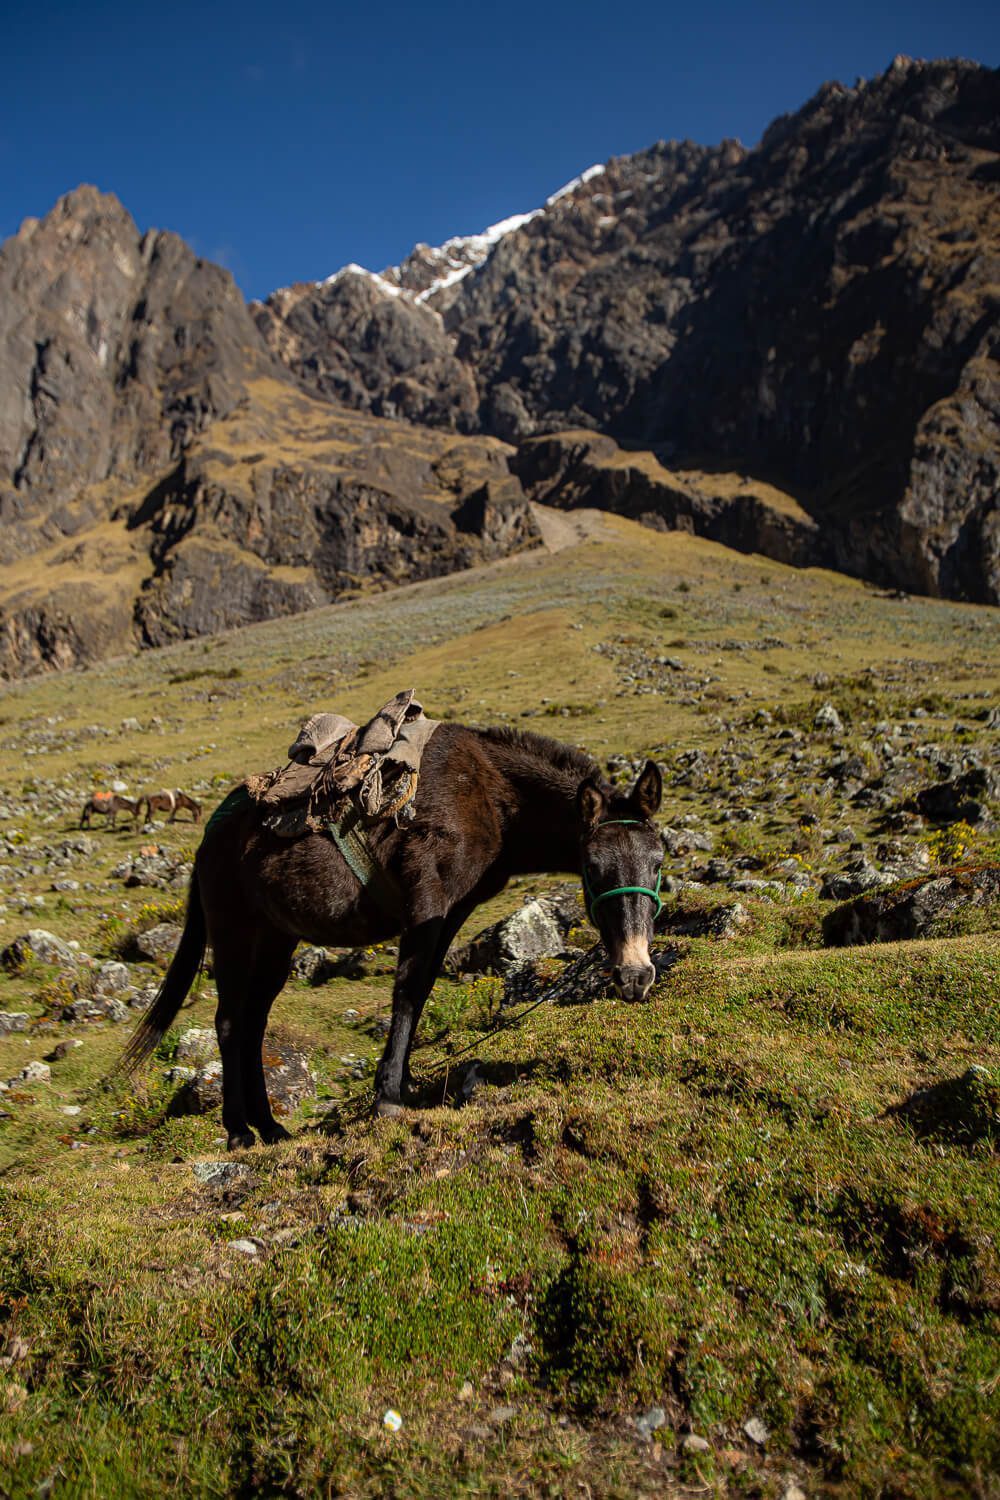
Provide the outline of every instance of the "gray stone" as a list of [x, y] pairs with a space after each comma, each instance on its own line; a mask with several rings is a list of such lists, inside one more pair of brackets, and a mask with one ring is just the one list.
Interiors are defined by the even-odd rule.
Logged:
[[30, 1018], [28, 1013], [12, 1012], [0, 1012], [0, 1036], [26, 1030], [29, 1023]]
[[875, 942], [898, 941], [935, 935], [939, 925], [963, 910], [1000, 904], [1000, 865], [985, 865], [951, 874], [931, 876], [893, 888], [866, 893], [829, 913], [823, 923], [824, 941], [831, 946], [849, 946]]
[[684, 1451], [691, 1453], [704, 1453], [710, 1451], [711, 1444], [702, 1437], [693, 1433], [688, 1433], [682, 1441], [681, 1446]]
[[329, 955], [324, 947], [310, 946], [302, 946], [296, 952], [292, 961], [292, 972], [294, 976], [316, 985], [324, 982], [330, 965]]
[[823, 899], [844, 900], [892, 884], [892, 876], [881, 873], [865, 856], [861, 855], [846, 864], [843, 871], [829, 874], [824, 878], [820, 894]]
[[132, 988], [130, 971], [124, 963], [111, 961], [101, 964], [96, 973], [94, 981], [95, 994], [100, 996], [121, 995]]
[[825, 732], [838, 733], [843, 731], [843, 723], [839, 714], [832, 703], [826, 702], [817, 710], [813, 722], [814, 729]]
[[693, 851], [710, 852], [713, 846], [712, 836], [692, 829], [664, 826], [660, 831], [661, 837], [666, 853], [675, 858]]
[[165, 1078], [170, 1084], [183, 1085], [188, 1083], [196, 1077], [197, 1070], [189, 1066], [172, 1066], [165, 1071]]
[[177, 1044], [175, 1056], [178, 1063], [201, 1064], [216, 1060], [219, 1054], [216, 1032], [213, 1028], [195, 1028], [184, 1031]]
[[513, 914], [481, 932], [465, 947], [454, 954], [453, 963], [461, 970], [473, 972], [490, 972], [504, 976], [527, 963], [562, 952], [564, 944], [563, 932], [549, 908], [541, 900], [530, 900]]
[[[265, 1079], [272, 1108], [276, 1115], [289, 1114], [307, 1099], [315, 1096], [316, 1084], [308, 1065], [306, 1054], [288, 1043], [266, 1039], [263, 1050]], [[180, 1081], [182, 1085], [170, 1103], [171, 1114], [204, 1114], [220, 1106], [222, 1099], [222, 1060], [211, 1060], [197, 1066], [192, 1077]]]
[[204, 1185], [214, 1188], [225, 1188], [240, 1183], [249, 1181], [251, 1174], [245, 1166], [235, 1162], [226, 1160], [198, 1162], [192, 1164], [192, 1173]]
[[751, 1417], [743, 1426], [744, 1433], [752, 1442], [761, 1447], [765, 1447], [769, 1434], [769, 1430], [761, 1419], [757, 1417]]
[[51, 1068], [47, 1063], [40, 1061], [31, 1061], [22, 1069], [16, 1078], [25, 1083], [49, 1083], [51, 1079]]
[[635, 1425], [640, 1434], [647, 1439], [652, 1437], [655, 1432], [666, 1424], [667, 1416], [665, 1409], [661, 1406], [653, 1405], [645, 1412], [635, 1419]]
[[148, 961], [161, 962], [168, 960], [172, 957], [180, 941], [182, 930], [180, 926], [172, 923], [159, 923], [143, 932], [137, 933], [132, 946], [139, 957]]
[[17, 938], [0, 953], [0, 963], [10, 972], [18, 972], [32, 956], [41, 962], [66, 967], [73, 967], [81, 963], [82, 955], [71, 947], [66, 941], [43, 929], [32, 929]]

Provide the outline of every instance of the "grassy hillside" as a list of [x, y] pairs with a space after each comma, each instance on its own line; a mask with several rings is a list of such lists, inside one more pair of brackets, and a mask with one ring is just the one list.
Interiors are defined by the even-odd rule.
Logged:
[[[212, 1024], [211, 979], [136, 1085], [111, 1094], [96, 1087], [123, 1045], [129, 1022], [66, 1020], [67, 974], [34, 959], [0, 983], [0, 1011], [27, 1013], [28, 1029], [0, 1036], [0, 1081], [55, 1051], [49, 1081], [20, 1081], [0, 1096], [0, 1488], [4, 1494], [693, 1495], [998, 1496], [998, 1138], [1000, 1128], [999, 913], [988, 905], [959, 911], [925, 940], [840, 951], [823, 948], [821, 881], [862, 857], [882, 872], [996, 858], [989, 822], [929, 827], [906, 808], [919, 788], [997, 752], [989, 716], [1000, 700], [997, 611], [879, 596], [859, 584], [596, 517], [579, 543], [385, 595], [6, 689], [0, 706], [0, 945], [41, 926], [103, 962], [129, 953], [132, 934], [178, 912], [179, 891], [127, 888], [114, 868], [152, 842], [180, 859], [195, 849], [196, 828], [73, 832], [86, 793], [118, 779], [132, 791], [179, 785], [212, 802], [243, 772], [279, 763], [301, 717], [321, 705], [362, 716], [411, 683], [434, 716], [517, 723], [584, 745], [624, 777], [632, 759], [652, 752], [667, 773], [663, 819], [677, 834], [664, 868], [675, 880], [658, 938], [659, 982], [643, 1007], [569, 994], [497, 1033], [500, 981], [441, 979], [426, 1009], [416, 1072], [444, 1087], [473, 1056], [481, 1081], [471, 1100], [376, 1123], [365, 1112], [389, 997], [392, 952], [362, 955], [359, 978], [290, 984], [274, 1010], [275, 1038], [309, 1054], [318, 1094], [292, 1118], [293, 1142], [225, 1159], [218, 1115], [172, 1115], [169, 1070], [182, 1031]], [[521, 881], [469, 924], [473, 931], [547, 882]], [[134, 985], [155, 980], [155, 965], [128, 962]], [[814, 727], [824, 704], [838, 711], [840, 730]]]

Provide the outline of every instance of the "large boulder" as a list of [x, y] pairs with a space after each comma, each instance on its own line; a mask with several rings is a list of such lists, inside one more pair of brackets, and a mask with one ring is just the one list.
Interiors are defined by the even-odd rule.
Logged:
[[507, 974], [539, 959], [557, 955], [564, 949], [564, 930], [548, 903], [535, 899], [527, 902], [517, 911], [481, 932], [469, 943], [454, 953], [452, 963], [461, 972]]
[[951, 919], [966, 910], [1000, 905], [1000, 865], [990, 865], [952, 870], [864, 895], [839, 907], [827, 915], [823, 923], [824, 941], [830, 946], [845, 946], [937, 936], [949, 929]]
[[0, 953], [0, 963], [10, 973], [19, 973], [32, 958], [44, 963], [64, 967], [75, 968], [81, 961], [82, 955], [65, 941], [44, 929], [32, 929], [17, 938]]
[[[272, 1111], [278, 1116], [289, 1114], [307, 1099], [316, 1096], [316, 1084], [305, 1052], [288, 1041], [266, 1039], [263, 1051], [264, 1070]], [[187, 1069], [178, 1068], [176, 1072], [181, 1083], [171, 1102], [170, 1111], [173, 1115], [204, 1114], [220, 1106], [222, 1101], [222, 1064], [218, 1057], [198, 1063], [192, 1076], [185, 1076]], [[208, 1055], [207, 1042], [204, 1051], [193, 1047], [191, 1057]], [[214, 1033], [199, 1030], [196, 1034], [200, 1040], [208, 1036], [214, 1041]]]

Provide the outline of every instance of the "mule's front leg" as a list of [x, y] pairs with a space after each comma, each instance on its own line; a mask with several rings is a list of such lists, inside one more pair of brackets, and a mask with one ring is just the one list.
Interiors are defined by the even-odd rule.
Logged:
[[436, 916], [406, 930], [401, 937], [393, 993], [391, 1026], [387, 1043], [376, 1073], [376, 1112], [387, 1116], [401, 1111], [404, 1079], [411, 1042], [425, 1002], [433, 985], [439, 966], [436, 962], [444, 920]]

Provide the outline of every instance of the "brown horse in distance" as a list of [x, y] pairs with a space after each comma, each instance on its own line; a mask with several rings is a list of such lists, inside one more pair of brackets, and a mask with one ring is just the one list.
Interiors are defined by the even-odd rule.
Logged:
[[116, 825], [116, 819], [119, 812], [128, 813], [134, 822], [142, 807], [142, 798], [132, 800], [112, 792], [95, 792], [88, 799], [83, 808], [79, 824], [80, 828], [89, 828], [91, 815], [98, 814], [107, 817], [107, 826], [113, 829]]
[[253, 1144], [253, 1127], [269, 1143], [288, 1135], [271, 1114], [260, 1053], [271, 1005], [286, 982], [297, 941], [334, 946], [369, 944], [400, 935], [389, 1037], [376, 1075], [376, 1111], [397, 1114], [410, 1088], [409, 1059], [415, 1028], [450, 945], [474, 907], [498, 894], [515, 873], [572, 872], [583, 874], [589, 907], [610, 958], [614, 985], [624, 999], [643, 1000], [656, 977], [649, 953], [663, 845], [651, 821], [660, 805], [662, 786], [659, 768], [650, 760], [630, 792], [614, 791], [586, 754], [539, 736], [506, 728], [479, 730], [443, 723], [424, 750], [413, 821], [400, 830], [391, 820], [375, 825], [367, 836], [372, 855], [401, 893], [401, 911], [394, 915], [353, 872], [330, 838], [318, 833], [287, 841], [264, 828], [257, 805], [231, 795], [211, 821], [196, 856], [184, 932], [159, 994], [131, 1040], [120, 1067], [128, 1071], [152, 1053], [181, 1007], [211, 942], [218, 995], [216, 1027], [223, 1067], [223, 1120], [231, 1149]]
[[151, 819], [154, 811], [164, 811], [169, 814], [168, 822], [175, 822], [177, 813], [182, 809], [190, 811], [194, 822], [200, 822], [202, 809], [201, 804], [181, 789], [165, 790], [149, 795], [145, 798], [146, 814], [146, 822]]

